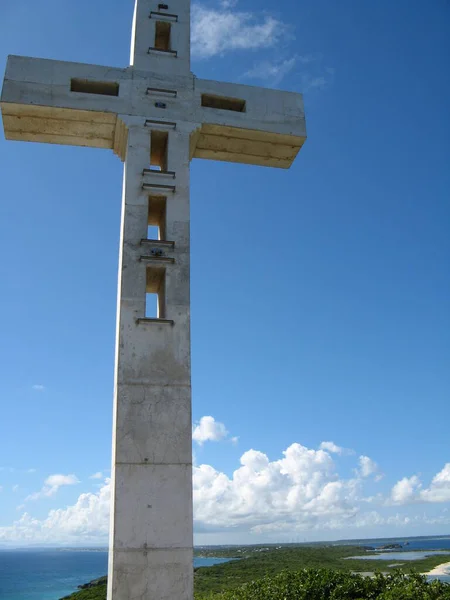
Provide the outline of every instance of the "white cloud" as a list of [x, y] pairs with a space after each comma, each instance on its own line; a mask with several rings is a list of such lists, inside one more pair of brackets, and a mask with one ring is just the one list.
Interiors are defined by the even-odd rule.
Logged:
[[[315, 90], [325, 90], [333, 83], [335, 70], [331, 68], [324, 68], [320, 66], [321, 55], [300, 55], [296, 54], [285, 58], [280, 58], [273, 60], [265, 60], [256, 64], [242, 76], [246, 78], [260, 80], [272, 86], [276, 86], [290, 73], [295, 69], [301, 72], [295, 76], [295, 80], [300, 80], [301, 84], [300, 88], [303, 93], [309, 92]], [[302, 71], [299, 70], [301, 65]]]
[[81, 494], [75, 504], [64, 509], [51, 510], [46, 518], [41, 520], [32, 517], [29, 513], [25, 513], [10, 526], [0, 528], [0, 541], [20, 545], [25, 545], [33, 543], [73, 544], [106, 544], [108, 539], [110, 499], [110, 484], [108, 479], [97, 494], [87, 493]]
[[[205, 59], [232, 52], [246, 50], [260, 50], [276, 48], [277, 57], [257, 63], [243, 75], [243, 78], [260, 80], [272, 86], [278, 86], [284, 77], [300, 65], [306, 65], [321, 60], [322, 56], [309, 54], [281, 56], [288, 43], [294, 39], [293, 26], [261, 11], [243, 11], [236, 8], [239, 0], [220, 0], [216, 6], [208, 6], [200, 1], [192, 5], [192, 53], [194, 58]], [[335, 69], [329, 67], [323, 68], [316, 66], [312, 73], [306, 72], [299, 76], [303, 92], [327, 89], [334, 80]]]
[[207, 441], [213, 441], [217, 442], [226, 439], [228, 435], [228, 432], [224, 424], [217, 421], [211, 416], [203, 416], [193, 429], [193, 440], [201, 445]]
[[382, 478], [382, 474], [380, 473], [379, 468], [376, 462], [371, 459], [367, 456], [361, 455], [359, 458], [359, 468], [358, 473], [362, 478], [366, 478], [374, 475], [376, 476], [376, 480], [380, 480]]
[[417, 476], [413, 476], [411, 477], [405, 477], [396, 483], [392, 489], [391, 494], [391, 499], [392, 503], [397, 504], [406, 504], [414, 501], [417, 496], [417, 491], [421, 488], [422, 484]]
[[340, 480], [336, 471], [336, 466], [330, 454], [323, 450], [311, 450], [299, 444], [292, 444], [283, 454], [282, 459], [271, 462], [265, 453], [251, 450], [241, 456], [241, 466], [230, 477], [208, 465], [204, 465], [194, 468], [194, 502], [197, 527], [234, 528], [242, 527], [258, 533], [286, 529], [306, 529], [323, 525], [333, 519], [346, 520], [353, 517], [358, 511], [355, 504], [357, 485], [356, 480]]
[[325, 441], [320, 444], [320, 449], [324, 450], [333, 454], [342, 455], [353, 455], [354, 451], [350, 449], [341, 447], [337, 445], [332, 441]]
[[446, 463], [446, 464], [442, 470], [433, 478], [432, 483], [433, 486], [447, 486], [450, 482], [450, 463]]
[[320, 444], [320, 449], [333, 453], [340, 454], [342, 454], [343, 450], [344, 449], [338, 446], [333, 442], [331, 441], [325, 441]]
[[322, 91], [330, 87], [334, 81], [335, 73], [335, 69], [333, 68], [327, 67], [320, 73], [316, 75], [308, 74], [304, 74], [301, 79], [302, 87], [302, 92], [305, 93], [316, 90]]
[[42, 392], [43, 391], [46, 389], [44, 385], [40, 384], [34, 384], [32, 387], [33, 390]]
[[295, 54], [285, 58], [279, 58], [275, 60], [265, 60], [254, 65], [254, 67], [246, 72], [243, 77], [268, 82], [273, 86], [278, 85], [284, 78], [288, 74], [293, 71], [295, 67], [312, 63], [318, 61], [321, 57], [310, 55], [301, 55]]
[[12, 490], [14, 493], [18, 491], [19, 487], [19, 485], [17, 484], [13, 486], [12, 489]]
[[421, 492], [421, 500], [428, 502], [450, 502], [450, 463], [447, 463], [444, 467], [433, 479], [429, 488], [426, 489]]
[[56, 475], [51, 475], [45, 480], [45, 485], [51, 489], [51, 493], [47, 495], [52, 495], [62, 486], [69, 485], [73, 485], [79, 483], [78, 479], [75, 475], [71, 474], [72, 475], [68, 475], [54, 474]]
[[394, 515], [386, 516], [381, 515], [378, 511], [369, 511], [358, 516], [354, 523], [355, 526], [359, 528], [367, 528], [378, 527], [384, 525], [400, 527], [404, 527], [410, 525], [414, 522], [416, 523], [427, 522], [426, 517], [422, 516], [409, 517], [398, 513]]
[[319, 76], [315, 77], [309, 77], [305, 78], [304, 91], [308, 91], [312, 89], [323, 89], [327, 86], [327, 81], [325, 77], [323, 76]]
[[33, 500], [37, 500], [46, 497], [50, 497], [56, 494], [60, 487], [64, 486], [73, 485], [80, 483], [77, 477], [73, 474], [69, 475], [53, 474], [55, 475], [51, 475], [45, 480], [43, 488], [41, 490], [30, 495], [25, 499], [25, 502]]
[[288, 26], [275, 18], [267, 15], [261, 16], [256, 13], [231, 10], [235, 3], [225, 0], [219, 8], [209, 8], [200, 3], [192, 5], [192, 52], [194, 57], [201, 58], [209, 58], [229, 51], [242, 50], [251, 50], [272, 47], [287, 36]]
[[294, 56], [288, 59], [276, 61], [264, 61], [259, 63], [244, 74], [244, 78], [256, 79], [269, 82], [273, 85], [278, 85], [288, 73], [292, 71], [296, 65], [298, 58]]
[[88, 478], [92, 479], [97, 480], [103, 479], [103, 477], [104, 477], [102, 472], [97, 472], [93, 474]]
[[396, 483], [392, 489], [390, 498], [388, 502], [404, 505], [414, 503], [433, 503], [450, 502], [450, 463], [447, 463], [441, 471], [434, 476], [428, 488], [423, 488], [422, 483], [417, 475], [408, 478], [406, 477]]

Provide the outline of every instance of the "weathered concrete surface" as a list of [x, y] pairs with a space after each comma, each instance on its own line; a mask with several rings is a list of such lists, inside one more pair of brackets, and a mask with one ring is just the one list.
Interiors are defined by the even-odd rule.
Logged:
[[149, 552], [123, 552], [119, 550], [115, 554], [115, 568], [117, 584], [114, 591], [114, 598], [121, 600], [135, 599], [142, 600], [192, 600], [192, 550], [153, 550]]
[[[306, 138], [302, 95], [197, 79], [190, 72], [190, 0], [170, 0], [167, 10], [156, 0], [136, 0], [130, 67], [118, 68], [9, 56], [1, 99], [3, 126], [7, 139], [112, 149], [125, 162], [119, 266], [112, 463], [112, 491], [108, 591], [108, 600], [193, 600], [193, 552], [190, 297], [190, 159], [201, 158], [285, 168], [291, 165]], [[149, 319], [146, 315], [146, 293], [158, 293], [158, 314]], [[147, 240], [148, 225], [159, 227], [159, 240]]]
[[[150, 71], [141, 71], [133, 67], [121, 69], [49, 60], [9, 56], [1, 100], [4, 130], [7, 139], [76, 145], [113, 149], [118, 115], [166, 121], [181, 121], [192, 124], [191, 157], [276, 167], [289, 168], [307, 138], [302, 95], [249, 86], [229, 84], [198, 79], [193, 76], [154, 70], [159, 64], [147, 56]], [[74, 79], [84, 81], [95, 81], [119, 85], [118, 96], [114, 96], [71, 91], [71, 83]], [[245, 101], [245, 113], [202, 106], [204, 95], [222, 98], [239, 99]], [[166, 104], [165, 110], [154, 105], [159, 102]], [[163, 56], [160, 60], [169, 60], [169, 68], [173, 60]]]
[[[192, 599], [193, 580], [192, 445], [190, 330], [190, 241], [189, 172], [191, 127], [179, 122], [176, 128], [167, 128], [167, 168], [170, 174], [148, 171], [151, 153], [152, 131], [143, 118], [121, 116], [127, 131], [121, 245], [114, 415], [113, 472], [113, 503], [111, 524], [108, 595], [111, 600], [153, 600]], [[144, 183], [157, 186], [169, 183], [173, 188], [165, 205], [165, 236], [160, 242], [142, 243], [146, 238], [149, 215], [149, 193], [143, 187]], [[145, 298], [150, 285], [149, 270], [161, 268], [162, 263], [164, 271], [164, 320], [145, 321]], [[151, 251], [155, 246], [163, 249], [164, 257], [152, 258]]]
[[[130, 65], [146, 72], [151, 71], [159, 73], [164, 76], [168, 73], [184, 75], [190, 72], [190, 1], [184, 0], [171, 0], [167, 2], [168, 10], [158, 8], [158, 2], [138, 0], [135, 5], [130, 61]], [[169, 24], [171, 28], [170, 41], [170, 52], [159, 51], [154, 48], [155, 30], [157, 22], [163, 22]]]

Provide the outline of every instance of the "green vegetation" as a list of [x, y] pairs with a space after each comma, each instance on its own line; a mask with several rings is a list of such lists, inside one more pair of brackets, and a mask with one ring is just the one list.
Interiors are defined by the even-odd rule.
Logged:
[[103, 584], [94, 588], [84, 589], [71, 595], [63, 599], [65, 600], [106, 600], [107, 596], [107, 585]]
[[[321, 546], [317, 545], [309, 546], [279, 546], [240, 548], [228, 550], [230, 556], [241, 556], [242, 559], [210, 567], [196, 568], [195, 579], [196, 598], [200, 599], [208, 596], [210, 592], [221, 592], [239, 587], [245, 583], [261, 579], [266, 576], [273, 576], [283, 571], [299, 571], [303, 569], [330, 569], [334, 571], [351, 572], [365, 572], [377, 570], [388, 573], [394, 570], [390, 566], [394, 561], [352, 559], [348, 557], [367, 555], [367, 550], [360, 546]], [[411, 562], [395, 560], [395, 564], [408, 572], [412, 569], [416, 572], [421, 573], [429, 571], [439, 564], [449, 561], [450, 556], [435, 556]]]
[[86, 584], [83, 584], [83, 589], [76, 593], [66, 597], [62, 600], [72, 599], [79, 600], [106, 600], [107, 592], [107, 577], [105, 576]]
[[268, 576], [258, 581], [252, 582], [243, 586], [238, 589], [210, 596], [211, 600], [389, 600], [450, 600], [450, 585], [435, 581], [427, 584], [426, 578], [417, 574], [406, 575], [400, 572], [396, 572], [386, 576], [379, 574], [372, 578], [341, 572], [323, 569], [315, 570], [310, 569], [297, 572], [285, 571], [273, 577]]
[[[210, 567], [195, 568], [195, 600], [316, 600], [333, 600], [339, 598], [353, 600], [450, 600], [450, 586], [439, 582], [428, 583], [419, 573], [427, 572], [440, 564], [449, 560], [449, 556], [436, 556], [411, 562], [395, 560], [395, 565], [401, 568], [403, 572], [391, 567], [393, 561], [369, 561], [357, 558], [348, 558], [367, 554], [367, 550], [359, 546], [262, 546], [217, 549], [202, 549], [195, 552], [197, 556], [233, 557], [242, 559]], [[68, 597], [72, 600], [106, 600], [106, 584], [103, 580], [98, 586], [82, 590]], [[376, 569], [385, 573], [386, 577], [379, 575], [373, 578], [362, 577], [351, 572], [368, 572]]]

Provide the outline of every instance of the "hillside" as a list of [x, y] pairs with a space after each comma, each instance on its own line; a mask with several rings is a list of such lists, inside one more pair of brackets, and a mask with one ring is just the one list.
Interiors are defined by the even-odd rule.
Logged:
[[[214, 553], [230, 556], [239, 556], [243, 559], [210, 567], [203, 567], [195, 570], [195, 600], [304, 600], [332, 600], [336, 599], [361, 600], [418, 600], [450, 600], [450, 586], [439, 582], [427, 583], [425, 578], [419, 575], [448, 560], [446, 556], [436, 556], [414, 562], [414, 575], [411, 570], [411, 563], [400, 564], [406, 575], [390, 567], [391, 561], [379, 561], [374, 565], [356, 557], [368, 553], [363, 547], [341, 546], [302, 546], [298, 547], [257, 547], [241, 549], [225, 549]], [[106, 600], [106, 578], [102, 578], [89, 587], [69, 596], [70, 600]], [[351, 573], [356, 571], [363, 572], [377, 568], [387, 576], [378, 575], [372, 579]], [[397, 596], [388, 595], [394, 590]]]
[[[323, 569], [306, 569], [298, 572], [284, 571], [274, 576], [267, 576], [259, 580], [245, 584], [237, 589], [209, 595], [203, 597], [212, 600], [419, 600], [450, 600], [450, 585], [437, 581], [427, 582], [425, 577], [418, 574], [406, 574], [399, 572], [387, 575], [379, 574], [372, 578], [345, 572], [340, 572]], [[93, 587], [88, 588], [68, 597], [72, 600], [106, 600], [106, 583], [102, 583]]]

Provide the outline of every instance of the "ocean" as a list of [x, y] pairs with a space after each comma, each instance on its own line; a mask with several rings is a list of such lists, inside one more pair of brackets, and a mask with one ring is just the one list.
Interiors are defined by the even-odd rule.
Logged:
[[421, 538], [409, 538], [405, 537], [401, 538], [387, 538], [373, 539], [349, 540], [334, 542], [338, 545], [361, 545], [373, 547], [375, 549], [379, 547], [397, 543], [403, 545], [405, 550], [450, 550], [450, 536], [444, 536], [446, 537]]
[[[0, 600], [57, 600], [77, 590], [77, 586], [107, 574], [108, 555], [107, 551], [79, 550], [30, 550], [0, 550]], [[211, 566], [228, 560], [213, 558], [195, 558], [193, 566]]]
[[[106, 551], [82, 550], [33, 550], [0, 550], [0, 600], [58, 600], [64, 596], [76, 591], [78, 585], [85, 583], [106, 574], [107, 570], [108, 555]], [[446, 549], [450, 551], [450, 538], [413, 539], [409, 538], [381, 540], [358, 540], [357, 543], [374, 547], [388, 544], [409, 542], [405, 549], [409, 551]], [[225, 559], [203, 558], [196, 558], [193, 566], [210, 566], [227, 560]], [[439, 576], [440, 579], [450, 582], [450, 576]]]
[[[379, 559], [384, 560], [388, 559], [394, 562], [397, 560], [412, 560], [412, 567], [414, 559], [419, 559], [432, 554], [437, 554], [439, 549], [449, 554], [448, 561], [450, 564], [450, 537], [444, 537], [440, 538], [403, 538], [391, 539], [361, 540], [345, 541], [345, 544], [370, 546], [376, 549], [386, 545], [398, 543], [404, 547], [401, 550], [397, 549], [379, 552]], [[429, 577], [430, 580], [437, 579], [445, 582], [450, 583], [450, 569], [448, 569], [447, 574]], [[368, 556], [366, 559], [371, 560], [377, 560], [377, 558]]]

